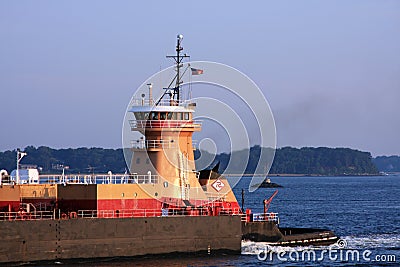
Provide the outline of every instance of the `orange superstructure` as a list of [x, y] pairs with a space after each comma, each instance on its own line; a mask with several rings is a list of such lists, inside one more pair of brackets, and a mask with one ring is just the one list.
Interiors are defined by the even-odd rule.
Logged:
[[[161, 207], [188, 209], [211, 209], [211, 214], [216, 215], [215, 209], [231, 209], [231, 212], [239, 212], [239, 206], [227, 180], [220, 176], [211, 178], [200, 184], [199, 173], [196, 169], [194, 157], [194, 149], [192, 137], [193, 133], [201, 130], [201, 122], [193, 119], [196, 103], [181, 99], [181, 78], [182, 74], [180, 70], [183, 66], [182, 60], [188, 55], [181, 55], [181, 38], [178, 37], [175, 56], [169, 56], [175, 60], [176, 66], [175, 86], [163, 89], [165, 90], [161, 97], [156, 101], [152, 99], [152, 83], [148, 84], [149, 88], [149, 99], [144, 99], [145, 94], [139, 99], [133, 101], [134, 104], [129, 111], [134, 115], [135, 119], [129, 121], [131, 130], [140, 132], [142, 136], [137, 140], [131, 140], [133, 155], [130, 168], [131, 173], [142, 175], [155, 175], [158, 179], [157, 187], [162, 194], [151, 196], [161, 202]], [[222, 186], [213, 186], [214, 180]]]

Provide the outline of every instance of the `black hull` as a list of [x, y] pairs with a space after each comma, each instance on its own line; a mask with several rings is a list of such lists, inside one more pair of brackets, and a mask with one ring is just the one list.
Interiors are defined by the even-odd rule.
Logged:
[[241, 216], [201, 216], [185, 217], [159, 217], [112, 219], [98, 219], [41, 220], [33, 221], [0, 221], [0, 235], [3, 239], [0, 243], [0, 263], [50, 261], [54, 262], [73, 259], [124, 257], [131, 257], [143, 255], [179, 253], [208, 253], [213, 254], [221, 252], [229, 252], [239, 254], [241, 250]]
[[327, 229], [303, 228], [278, 228], [278, 226], [270, 222], [255, 222], [253, 223], [243, 223], [242, 225], [243, 239], [258, 242], [268, 242], [272, 246], [308, 246], [312, 245], [315, 246], [324, 246], [336, 243], [340, 239], [333, 232]]
[[306, 246], [310, 245], [319, 246], [323, 246], [330, 245], [335, 243], [340, 239], [330, 230], [326, 229], [304, 228], [280, 228], [280, 230], [283, 234], [283, 239], [276, 245], [287, 246]]
[[284, 187], [280, 185], [275, 183], [263, 183], [258, 187], [261, 188], [281, 188]]

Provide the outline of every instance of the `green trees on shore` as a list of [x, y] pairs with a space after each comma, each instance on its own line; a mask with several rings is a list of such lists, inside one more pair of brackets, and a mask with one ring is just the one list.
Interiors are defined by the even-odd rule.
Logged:
[[351, 175], [376, 174], [379, 172], [374, 164], [373, 165], [371, 154], [368, 152], [364, 152], [347, 148], [332, 148], [320, 147], [316, 148], [310, 147], [305, 147], [300, 149], [288, 147], [285, 147], [277, 150], [274, 162], [271, 169], [271, 173], [315, 174], [322, 175]]
[[[346, 148], [307, 147], [301, 148], [285, 147], [276, 150], [274, 160], [270, 172], [274, 174], [295, 174], [336, 175], [366, 175], [377, 174], [378, 170], [374, 163], [370, 153]], [[109, 171], [116, 173], [125, 172], [127, 168], [125, 162], [122, 149], [85, 148], [67, 149], [54, 149], [42, 146], [37, 148], [29, 146], [23, 150], [29, 154], [20, 162], [23, 164], [32, 164], [42, 168], [41, 173], [56, 173], [61, 171], [63, 166], [69, 166], [68, 172], [81, 173], [105, 173]], [[220, 171], [226, 170], [229, 162], [229, 167], [228, 171], [231, 173], [238, 173], [244, 170], [247, 173], [254, 173], [262, 150], [263, 156], [260, 161], [262, 168], [258, 168], [258, 172], [263, 172], [267, 161], [265, 157], [271, 157], [273, 150], [268, 148], [262, 148], [257, 145], [247, 150], [235, 151], [231, 153], [222, 153], [211, 159], [212, 165], [220, 161]], [[5, 169], [9, 172], [15, 168], [15, 163], [16, 151], [10, 151], [0, 152], [0, 169]], [[195, 151], [195, 157], [198, 158], [201, 153], [213, 157], [206, 152]], [[389, 160], [383, 161], [386, 158], [380, 158], [381, 165], [385, 165]], [[396, 159], [390, 158], [390, 162], [397, 163]]]
[[398, 156], [379, 156], [373, 159], [373, 161], [374, 163], [380, 171], [387, 172], [400, 172], [400, 157]]
[[[339, 175], [369, 175], [378, 174], [378, 171], [372, 160], [370, 152], [364, 152], [347, 148], [307, 147], [302, 148], [284, 147], [276, 150], [274, 159], [269, 173], [274, 174], [324, 175], [330, 176]], [[272, 158], [273, 150], [269, 148], [262, 148], [258, 146], [254, 146], [248, 150], [235, 151], [230, 154], [225, 153], [217, 155], [211, 166], [220, 161], [220, 171], [226, 170], [229, 173], [242, 173], [244, 169], [246, 173], [264, 173], [268, 163], [272, 161], [267, 158]], [[198, 151], [195, 153], [197, 157], [202, 153]], [[204, 157], [209, 159], [209, 154]], [[243, 161], [248, 164], [243, 166]], [[257, 164], [261, 165], [257, 169]]]
[[[57, 173], [61, 172], [64, 165], [69, 167], [67, 171], [71, 173], [89, 173], [93, 172], [100, 173], [105, 173], [109, 171], [121, 173], [125, 172], [126, 168], [125, 161], [123, 156], [122, 149], [85, 148], [54, 149], [43, 146], [36, 148], [32, 146], [28, 146], [24, 150], [28, 155], [21, 160], [21, 164], [31, 164], [42, 168], [41, 173]], [[0, 168], [10, 171], [16, 168], [16, 150], [12, 151], [7, 151], [0, 153]]]

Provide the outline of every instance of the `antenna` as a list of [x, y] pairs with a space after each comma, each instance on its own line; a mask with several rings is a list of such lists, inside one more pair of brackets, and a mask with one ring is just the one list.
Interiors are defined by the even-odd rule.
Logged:
[[152, 89], [153, 83], [149, 83], [147, 84], [149, 91], [149, 106], [152, 106], [153, 104]]
[[181, 51], [183, 51], [183, 47], [181, 45], [183, 39], [183, 35], [179, 34], [177, 37], [176, 54], [175, 56], [167, 56], [167, 58], [173, 58], [175, 61], [177, 74], [176, 75], [176, 79], [175, 88], [173, 88], [173, 99], [176, 96], [177, 103], [179, 104], [180, 102], [180, 84], [182, 83], [181, 79], [181, 75], [180, 68], [184, 66], [183, 65], [182, 63], [184, 58], [191, 58], [187, 54], [181, 55]]
[[[155, 104], [156, 106], [160, 103], [164, 96], [171, 93], [172, 90], [172, 95], [171, 100], [176, 100], [171, 102], [172, 103], [173, 102], [177, 105], [181, 104], [180, 103], [180, 86], [182, 83], [181, 78], [182, 80], [182, 77], [185, 73], [188, 68], [187, 67], [183, 73], [181, 73], [181, 69], [183, 66], [182, 62], [186, 58], [190, 58], [190, 56], [185, 53], [186, 54], [181, 55], [181, 51], [183, 51], [183, 47], [181, 45], [183, 38], [183, 36], [184, 35], [180, 34], [177, 36], [176, 55], [172, 56], [165, 56], [168, 58], [173, 58], [175, 62], [176, 68], [176, 74], [167, 88], [162, 88], [165, 90], [161, 97], [157, 100]], [[171, 87], [174, 82], [175, 80], [175, 87]]]

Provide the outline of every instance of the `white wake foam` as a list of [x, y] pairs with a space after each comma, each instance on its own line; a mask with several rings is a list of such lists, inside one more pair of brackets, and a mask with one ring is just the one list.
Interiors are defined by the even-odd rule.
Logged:
[[379, 248], [400, 248], [400, 234], [373, 234], [373, 235], [351, 236], [346, 236], [341, 238], [345, 240], [346, 240], [348, 248], [352, 249], [356, 249]]
[[[376, 234], [372, 235], [352, 236], [347, 236], [340, 238], [346, 241], [347, 246], [345, 247], [348, 249], [359, 249], [388, 248], [400, 248], [400, 234]], [[287, 246], [271, 246], [271, 243], [266, 242], [262, 242], [242, 241], [241, 248], [241, 254], [246, 255], [257, 255], [261, 252], [269, 251], [277, 253], [285, 251], [285, 252], [296, 251], [310, 250], [311, 249], [321, 250], [329, 248], [328, 246], [317, 247], [311, 246], [285, 247]]]

